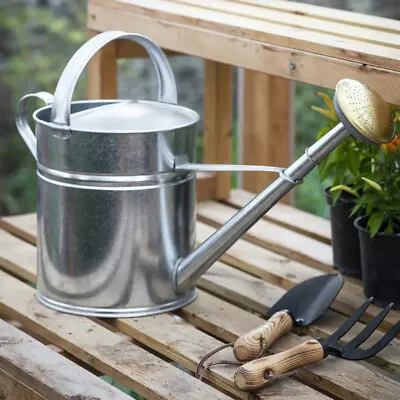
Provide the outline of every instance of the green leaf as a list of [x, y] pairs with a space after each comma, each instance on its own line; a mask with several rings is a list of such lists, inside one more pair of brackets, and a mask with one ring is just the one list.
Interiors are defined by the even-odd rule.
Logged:
[[365, 181], [369, 186], [380, 192], [384, 191], [383, 190], [381, 186], [376, 182], [370, 179], [363, 177], [360, 178]]
[[392, 220], [390, 220], [387, 227], [386, 228], [384, 232], [388, 234], [393, 234], [394, 232], [393, 223], [392, 225]]
[[400, 211], [400, 204], [395, 204], [397, 205], [379, 205], [379, 208], [386, 211]]
[[364, 205], [364, 203], [365, 202], [361, 201], [355, 205], [352, 210], [350, 214], [350, 216], [352, 216], [356, 214]]
[[346, 169], [346, 166], [342, 163], [341, 163], [337, 166], [335, 175], [334, 177], [333, 186], [336, 186], [343, 183], [343, 180]]
[[336, 186], [331, 188], [330, 191], [330, 192], [334, 192], [340, 190], [346, 191], [347, 192], [355, 196], [355, 197], [359, 197], [358, 193], [356, 191], [345, 185], [338, 185]]
[[379, 211], [372, 213], [368, 221], [368, 225], [370, 232], [371, 237], [374, 237], [380, 229], [382, 225], [384, 217], [384, 213], [380, 211]]
[[333, 161], [328, 163], [327, 163], [322, 170], [320, 174], [320, 180], [323, 181], [324, 181], [332, 174], [333, 170], [337, 164], [337, 162]]
[[348, 168], [351, 173], [353, 176], [357, 176], [359, 171], [359, 164], [357, 156], [353, 148], [351, 147], [349, 147], [347, 157], [348, 155]]

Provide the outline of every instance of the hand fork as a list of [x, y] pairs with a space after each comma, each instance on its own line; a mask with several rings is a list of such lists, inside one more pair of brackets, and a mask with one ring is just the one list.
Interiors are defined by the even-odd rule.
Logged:
[[318, 338], [309, 340], [304, 343], [283, 352], [261, 358], [247, 363], [241, 366], [236, 372], [234, 378], [236, 386], [243, 391], [251, 391], [262, 387], [277, 379], [293, 374], [293, 371], [300, 367], [320, 361], [330, 355], [350, 360], [359, 360], [371, 357], [384, 348], [400, 331], [400, 320], [376, 343], [371, 347], [367, 349], [360, 349], [359, 346], [367, 340], [370, 335], [374, 332], [394, 305], [391, 303], [369, 322], [363, 330], [347, 344], [340, 344], [338, 341], [349, 331], [362, 315], [371, 303], [374, 298], [370, 298], [360, 307], [334, 333], [325, 339]]

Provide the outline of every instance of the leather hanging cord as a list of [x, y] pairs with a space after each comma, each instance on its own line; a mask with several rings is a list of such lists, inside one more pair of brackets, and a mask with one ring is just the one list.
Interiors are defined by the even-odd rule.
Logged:
[[[228, 343], [220, 346], [205, 355], [200, 361], [198, 365], [195, 373], [195, 377], [201, 381], [206, 371], [212, 367], [218, 365], [230, 365], [239, 366], [243, 365], [251, 360], [248, 360], [243, 362], [237, 361], [230, 361], [224, 360], [213, 362], [209, 364], [201, 371], [202, 368], [205, 361], [215, 354], [224, 349], [229, 347], [233, 347], [233, 343]], [[261, 351], [259, 353], [253, 360], [260, 358], [263, 354], [266, 349], [266, 344], [264, 340], [260, 338]]]

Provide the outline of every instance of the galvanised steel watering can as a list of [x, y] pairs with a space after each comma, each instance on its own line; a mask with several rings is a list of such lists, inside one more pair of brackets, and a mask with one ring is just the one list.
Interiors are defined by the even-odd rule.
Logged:
[[[167, 58], [160, 48], [149, 39], [140, 35], [113, 31], [100, 34], [85, 43], [73, 56], [62, 73], [53, 96], [44, 92], [24, 96], [18, 104], [16, 123], [19, 131], [37, 162], [38, 275], [37, 298], [42, 304], [57, 310], [80, 315], [104, 317], [137, 317], [169, 311], [185, 306], [196, 297], [195, 284], [199, 277], [262, 216], [345, 139], [350, 135], [371, 143], [386, 143], [393, 137], [393, 125], [388, 106], [377, 94], [361, 83], [345, 79], [338, 83], [335, 96], [335, 107], [341, 122], [311, 147], [287, 169], [257, 166], [203, 165], [195, 163], [195, 134], [199, 115], [192, 110], [178, 105], [175, 80]], [[107, 43], [117, 39], [128, 39], [138, 43], [146, 49], [157, 71], [159, 90], [157, 101], [109, 100], [72, 101], [72, 95], [79, 76], [90, 59]], [[201, 245], [195, 249], [196, 201], [195, 172], [200, 170], [262, 170], [279, 172], [279, 177]], [[47, 105], [35, 111], [36, 137], [32, 132], [26, 119], [26, 105], [33, 96], [43, 100]]]

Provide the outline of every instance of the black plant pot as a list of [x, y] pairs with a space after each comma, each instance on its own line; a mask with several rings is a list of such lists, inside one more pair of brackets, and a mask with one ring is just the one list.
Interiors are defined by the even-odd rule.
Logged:
[[360, 217], [356, 219], [354, 224], [358, 232], [360, 243], [362, 272], [363, 276], [364, 295], [368, 298], [374, 296], [374, 304], [383, 307], [392, 302], [394, 303], [394, 308], [400, 309], [400, 260], [399, 256], [400, 240], [400, 234], [395, 234], [377, 233], [375, 237], [371, 238], [370, 233], [367, 229], [367, 217]]
[[354, 225], [355, 217], [350, 217], [351, 210], [355, 206], [350, 194], [342, 192], [335, 204], [333, 204], [333, 197], [329, 191], [330, 187], [324, 190], [325, 197], [330, 209], [331, 233], [332, 237], [333, 259], [334, 267], [338, 269], [343, 275], [362, 278], [358, 232]]

